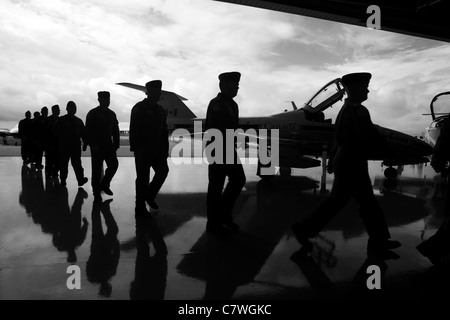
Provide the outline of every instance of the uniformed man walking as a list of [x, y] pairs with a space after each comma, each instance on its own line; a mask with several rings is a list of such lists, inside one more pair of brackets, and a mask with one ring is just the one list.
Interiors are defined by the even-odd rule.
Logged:
[[40, 116], [36, 119], [35, 128], [35, 136], [34, 134], [35, 142], [35, 159], [36, 167], [39, 169], [45, 168], [42, 164], [42, 160], [45, 148], [45, 123], [48, 117], [48, 109], [45, 105], [41, 110]]
[[21, 156], [24, 164], [26, 165], [32, 161], [32, 126], [31, 113], [29, 110], [25, 112], [25, 118], [20, 121], [18, 127], [18, 133], [21, 140]]
[[58, 150], [58, 141], [53, 129], [55, 124], [59, 117], [60, 111], [59, 105], [53, 105], [51, 109], [52, 111], [52, 115], [46, 118], [44, 122], [44, 146], [46, 163], [45, 166], [45, 170], [46, 174], [50, 176], [57, 177], [59, 169]]
[[59, 118], [55, 123], [54, 128], [54, 132], [58, 139], [59, 157], [60, 180], [61, 185], [65, 186], [68, 173], [68, 164], [70, 159], [79, 185], [82, 186], [88, 181], [88, 178], [84, 176], [84, 171], [81, 160], [81, 141], [83, 141], [83, 151], [85, 151], [87, 147], [87, 141], [84, 123], [82, 120], [75, 116], [77, 110], [77, 106], [73, 101], [69, 101], [66, 108], [67, 114]]
[[[239, 83], [241, 75], [239, 72], [227, 72], [219, 75], [219, 81], [220, 93], [213, 99], [209, 102], [205, 124], [205, 131], [209, 129], [218, 129], [222, 134], [223, 140], [222, 159], [221, 163], [210, 163], [208, 167], [208, 180], [209, 178], [207, 197], [207, 231], [214, 234], [225, 235], [239, 231], [239, 226], [233, 222], [232, 215], [233, 206], [240, 194], [246, 180], [245, 173], [237, 155], [236, 149], [234, 146], [232, 155], [226, 154], [226, 129], [237, 130], [239, 123], [239, 109], [237, 103], [232, 99], [237, 95], [239, 87]], [[228, 177], [228, 182], [224, 191], [223, 189], [226, 177]], [[231, 158], [234, 160], [232, 164], [225, 163]]]
[[393, 154], [392, 150], [385, 139], [379, 133], [371, 120], [369, 112], [361, 103], [367, 99], [369, 82], [371, 78], [371, 73], [354, 73], [342, 76], [342, 81], [346, 89], [348, 96], [336, 119], [335, 134], [335, 155], [330, 160], [331, 172], [334, 172], [335, 176], [332, 189], [329, 197], [319, 208], [315, 213], [305, 220], [292, 226], [293, 231], [299, 242], [307, 248], [312, 249], [308, 239], [314, 237], [327, 225], [329, 221], [343, 209], [352, 196], [360, 206], [360, 214], [369, 236], [368, 249], [374, 251], [383, 251], [400, 247], [400, 242], [389, 240], [390, 234], [381, 208], [373, 193], [372, 185], [368, 171], [369, 148], [381, 148], [388, 152]]
[[[136, 213], [148, 213], [145, 203], [147, 202], [152, 209], [159, 209], [155, 199], [167, 176], [169, 171], [167, 161], [169, 149], [168, 134], [165, 110], [158, 104], [161, 94], [162, 83], [159, 79], [146, 83], [147, 98], [137, 103], [132, 109], [130, 123], [130, 150], [134, 152], [137, 179], [135, 183], [136, 189]], [[150, 168], [154, 169], [154, 176], [150, 183]]]
[[[91, 153], [92, 173], [91, 182], [95, 201], [102, 201], [101, 194], [102, 190], [106, 194], [111, 196], [113, 193], [110, 188], [110, 183], [118, 168], [118, 161], [116, 152], [120, 146], [120, 139], [118, 121], [115, 112], [109, 109], [110, 101], [110, 93], [106, 91], [100, 91], [98, 95], [99, 106], [89, 111], [86, 118], [86, 126], [88, 141], [90, 147]], [[107, 166], [104, 177], [102, 178], [103, 161]]]

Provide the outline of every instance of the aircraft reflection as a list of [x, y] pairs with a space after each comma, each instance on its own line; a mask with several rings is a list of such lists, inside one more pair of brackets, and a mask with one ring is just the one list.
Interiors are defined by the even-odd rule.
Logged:
[[[204, 299], [231, 299], [238, 287], [253, 281], [271, 255], [274, 249], [285, 235], [289, 235], [292, 222], [311, 212], [324, 200], [324, 196], [317, 193], [318, 181], [305, 177], [279, 177], [272, 181], [262, 180], [256, 183], [247, 183], [245, 191], [235, 212], [235, 220], [241, 227], [242, 232], [229, 238], [220, 238], [204, 233], [192, 247], [189, 254], [184, 257], [176, 268], [181, 274], [207, 282]], [[337, 267], [338, 261], [334, 253], [336, 246], [334, 240], [330, 240], [327, 235], [331, 230], [341, 232], [344, 241], [362, 237], [366, 231], [356, 212], [356, 204], [349, 204], [335, 220], [330, 223], [314, 241], [314, 250], [309, 258], [313, 259], [316, 266], [324, 266], [328, 268]], [[427, 216], [426, 199], [386, 190], [377, 198], [385, 212], [389, 227], [402, 226], [415, 222]], [[399, 255], [390, 251], [381, 257], [376, 257], [371, 253], [367, 263], [374, 263], [374, 259], [399, 259]], [[247, 212], [241, 213], [245, 206], [249, 210], [245, 202], [250, 202], [256, 194], [256, 212], [252, 213]], [[402, 185], [406, 189], [407, 180], [403, 178]], [[382, 265], [381, 261], [375, 261]]]

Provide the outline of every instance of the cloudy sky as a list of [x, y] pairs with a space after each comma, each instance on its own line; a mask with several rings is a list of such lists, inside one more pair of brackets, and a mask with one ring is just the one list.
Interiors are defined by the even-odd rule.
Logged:
[[144, 97], [143, 93], [115, 85], [118, 81], [142, 84], [153, 79], [162, 79], [164, 89], [175, 92], [189, 99], [187, 104], [197, 116], [204, 117], [209, 100], [218, 93], [217, 75], [222, 72], [236, 70], [242, 73], [239, 95], [236, 99], [240, 106], [242, 116], [270, 115], [291, 107], [286, 101], [293, 100], [300, 106], [325, 83], [348, 72], [367, 71], [372, 73], [369, 99], [365, 104], [370, 110], [375, 123], [412, 134], [420, 134], [429, 123], [431, 118], [420, 115], [427, 112], [431, 98], [438, 93], [450, 90], [450, 44], [293, 15], [206, 0], [88, 0], [1, 0], [0, 21], [0, 127], [7, 127], [21, 119], [26, 110], [37, 111], [43, 106], [58, 104], [64, 109], [69, 99], [77, 102], [80, 118], [84, 119], [89, 109], [97, 106], [96, 91], [107, 90], [111, 92], [111, 107], [117, 114], [120, 121], [128, 121], [131, 107]]

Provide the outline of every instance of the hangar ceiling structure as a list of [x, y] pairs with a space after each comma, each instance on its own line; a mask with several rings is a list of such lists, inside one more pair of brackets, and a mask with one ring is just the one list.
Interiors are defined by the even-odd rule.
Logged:
[[338, 22], [365, 27], [367, 27], [367, 20], [372, 14], [367, 12], [367, 8], [371, 5], [375, 5], [379, 6], [381, 14], [381, 30], [447, 42], [450, 42], [450, 0], [396, 0], [368, 1], [364, 0], [360, 1], [342, 0], [281, 0], [275, 1], [263, 0], [214, 0], [217, 1], [248, 6], [299, 15]]

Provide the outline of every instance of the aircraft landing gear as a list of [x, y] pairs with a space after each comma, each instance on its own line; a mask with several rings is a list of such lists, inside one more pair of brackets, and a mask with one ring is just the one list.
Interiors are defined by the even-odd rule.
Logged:
[[261, 164], [261, 163], [258, 158], [257, 169], [256, 175], [262, 179], [263, 180], [272, 180], [275, 176], [275, 172], [272, 174], [261, 174], [261, 168], [264, 167], [268, 167], [268, 166]]
[[388, 168], [384, 170], [384, 174], [387, 179], [395, 179], [398, 175], [398, 173], [396, 169], [390, 166]]
[[281, 177], [282, 176], [291, 176], [292, 172], [292, 169], [289, 167], [280, 167], [279, 172]]

